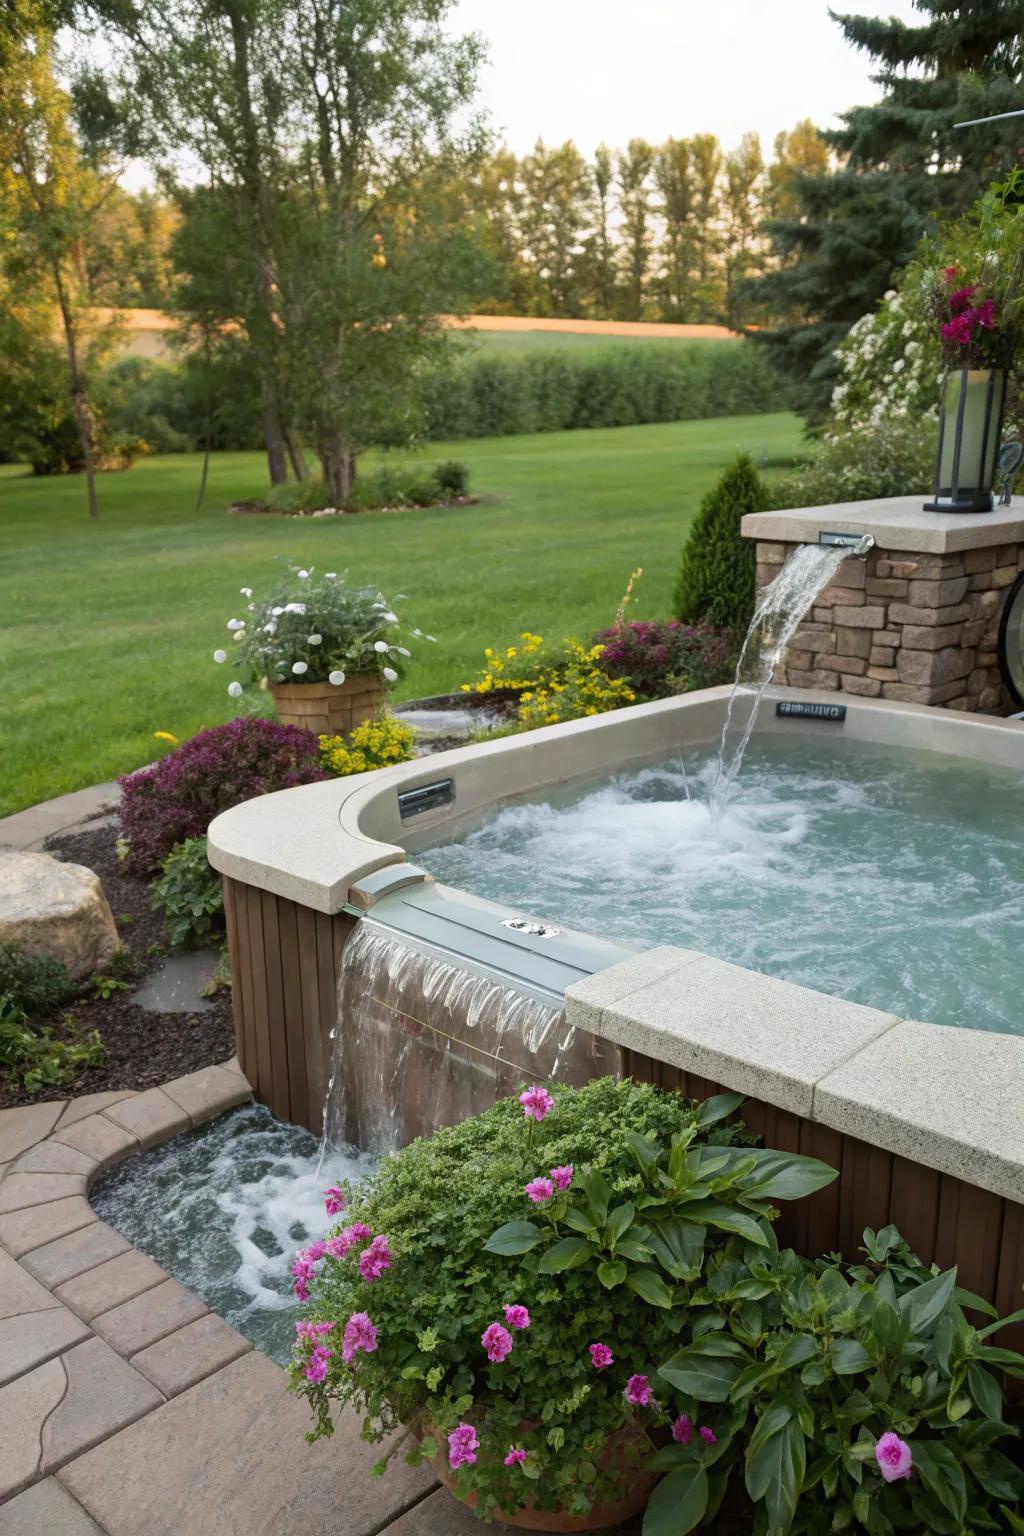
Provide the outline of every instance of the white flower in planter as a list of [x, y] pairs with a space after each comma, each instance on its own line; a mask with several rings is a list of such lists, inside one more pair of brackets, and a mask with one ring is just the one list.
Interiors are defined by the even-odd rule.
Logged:
[[271, 609], [271, 613], [274, 618], [279, 617], [286, 610], [280, 606], [276, 606]]
[[346, 681], [346, 675], [344, 671], [338, 670], [334, 670], [329, 675], [328, 681], [335, 686], [341, 686]]
[[227, 661], [227, 654], [225, 650], [219, 648], [213, 651], [213, 659], [216, 664], [221, 664]]
[[306, 662], [302, 661], [297, 661], [292, 664], [292, 672], [297, 675], [301, 675], [307, 672], [308, 666]]
[[306, 603], [290, 602], [284, 606], [283, 612], [288, 613], [294, 613], [300, 615], [304, 615], [308, 609]]
[[322, 644], [322, 635], [318, 633], [309, 635], [308, 639], [308, 643], [315, 646]]
[[230, 631], [236, 631], [244, 628], [244, 621], [234, 618], [227, 621], [226, 628]]
[[243, 690], [241, 683], [237, 681], [232, 681], [228, 686], [227, 691], [229, 696], [233, 698], [241, 697]]
[[382, 670], [383, 677], [389, 682], [397, 682], [398, 674], [392, 667], [384, 667]]
[[412, 655], [406, 647], [400, 646], [396, 646], [392, 648], [398, 653], [408, 658]]
[[374, 643], [374, 650], [380, 654], [387, 654], [389, 650], [388, 644], [384, 640], [379, 640]]

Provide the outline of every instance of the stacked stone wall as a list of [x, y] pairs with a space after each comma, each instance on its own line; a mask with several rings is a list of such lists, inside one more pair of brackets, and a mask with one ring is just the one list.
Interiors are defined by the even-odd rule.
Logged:
[[[1012, 706], [1001, 680], [997, 657], [998, 627], [1007, 592], [1024, 566], [1024, 544], [1012, 544], [948, 554], [920, 553], [874, 548], [866, 561], [848, 558], [816, 600], [776, 672], [775, 681], [789, 685], [994, 714], [1010, 713]], [[797, 544], [777, 542], [757, 543], [757, 579], [759, 589], [771, 581]]]

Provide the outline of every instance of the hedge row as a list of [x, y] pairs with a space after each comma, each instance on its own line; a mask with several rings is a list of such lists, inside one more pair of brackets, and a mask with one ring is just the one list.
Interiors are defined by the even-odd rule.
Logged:
[[787, 408], [785, 391], [760, 350], [745, 342], [688, 346], [677, 342], [665, 347], [624, 347], [583, 355], [541, 351], [517, 357], [479, 357], [462, 362], [432, 381], [428, 393], [428, 437], [443, 440], [630, 425], [770, 412]]

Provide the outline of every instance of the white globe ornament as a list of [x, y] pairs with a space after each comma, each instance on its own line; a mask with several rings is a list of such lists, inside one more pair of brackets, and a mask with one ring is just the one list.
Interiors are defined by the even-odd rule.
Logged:
[[308, 666], [306, 662], [300, 660], [292, 664], [292, 672], [297, 675], [301, 675], [307, 672]]
[[397, 682], [398, 674], [396, 670], [390, 667], [384, 667], [382, 670], [383, 677], [389, 682]]
[[308, 636], [308, 642], [310, 645], [319, 646], [322, 642], [322, 635], [318, 633], [315, 633]]
[[227, 692], [229, 697], [236, 698], [241, 697], [243, 690], [241, 683], [237, 681], [233, 681], [228, 685]]
[[337, 686], [343, 685], [346, 679], [346, 675], [344, 671], [340, 670], [334, 670], [329, 675], [328, 680], [332, 685]]
[[221, 648], [213, 650], [213, 661], [217, 664], [221, 664], [227, 661], [227, 652]]
[[374, 643], [374, 650], [380, 654], [386, 654], [390, 648], [384, 640], [379, 640]]

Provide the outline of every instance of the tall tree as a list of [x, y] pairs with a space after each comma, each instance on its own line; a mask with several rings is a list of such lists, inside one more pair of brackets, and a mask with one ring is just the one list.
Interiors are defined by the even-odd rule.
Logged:
[[590, 177], [588, 167], [571, 140], [550, 149], [539, 139], [532, 154], [524, 159], [521, 166], [522, 204], [520, 227], [525, 254], [531, 262], [548, 296], [548, 313], [571, 317], [579, 314], [581, 305], [581, 267], [590, 212]]
[[612, 319], [615, 303], [617, 279], [615, 242], [612, 225], [614, 206], [615, 174], [612, 153], [606, 145], [602, 144], [596, 149], [591, 167], [592, 204], [590, 218], [590, 232], [584, 244], [583, 262], [584, 286], [589, 305], [600, 319]]
[[690, 141], [690, 155], [692, 170], [698, 317], [702, 319], [713, 318], [720, 309], [716, 267], [720, 251], [719, 208], [719, 180], [722, 168], [722, 154], [717, 138], [711, 134], [699, 134]]
[[[89, 515], [96, 519], [97, 421], [88, 391], [81, 321], [83, 242], [117, 181], [111, 174], [105, 177], [86, 164], [72, 127], [69, 96], [58, 86], [53, 70], [53, 36], [46, 12], [32, 0], [19, 0], [17, 28], [7, 28], [0, 43], [0, 237], [7, 277], [14, 289], [29, 288], [44, 296], [59, 317], [66, 356], [66, 377], [86, 475]], [[34, 319], [29, 321], [28, 330], [37, 344]]]
[[652, 251], [652, 198], [651, 175], [654, 163], [654, 151], [650, 144], [639, 137], [630, 140], [626, 151], [617, 156], [617, 178], [622, 230], [622, 263], [627, 299], [628, 318], [638, 320], [643, 317], [646, 286]]
[[738, 327], [743, 323], [742, 282], [754, 272], [757, 260], [758, 230], [764, 214], [764, 164], [759, 136], [748, 132], [738, 147], [726, 156], [722, 203], [723, 225], [724, 315], [728, 324]]
[[696, 237], [694, 223], [694, 201], [693, 168], [689, 141], [670, 138], [655, 151], [654, 177], [659, 196], [659, 213], [664, 232], [661, 248], [661, 261], [658, 286], [663, 318], [673, 321], [685, 321], [692, 318], [696, 277]]
[[957, 131], [955, 122], [1024, 107], [1024, 0], [916, 0], [924, 19], [920, 25], [854, 14], [835, 17], [848, 40], [871, 57], [882, 92], [879, 102], [843, 113], [843, 127], [824, 136], [837, 157], [834, 169], [801, 171], [788, 178], [789, 205], [767, 226], [779, 267], [758, 283], [755, 296], [780, 318], [778, 326], [758, 334], [798, 383], [809, 421], [822, 420], [837, 376], [831, 354], [851, 323], [872, 308], [911, 255], [918, 240], [940, 220], [962, 214], [987, 182], [1006, 174], [1024, 151], [1024, 125], [1020, 119]]

